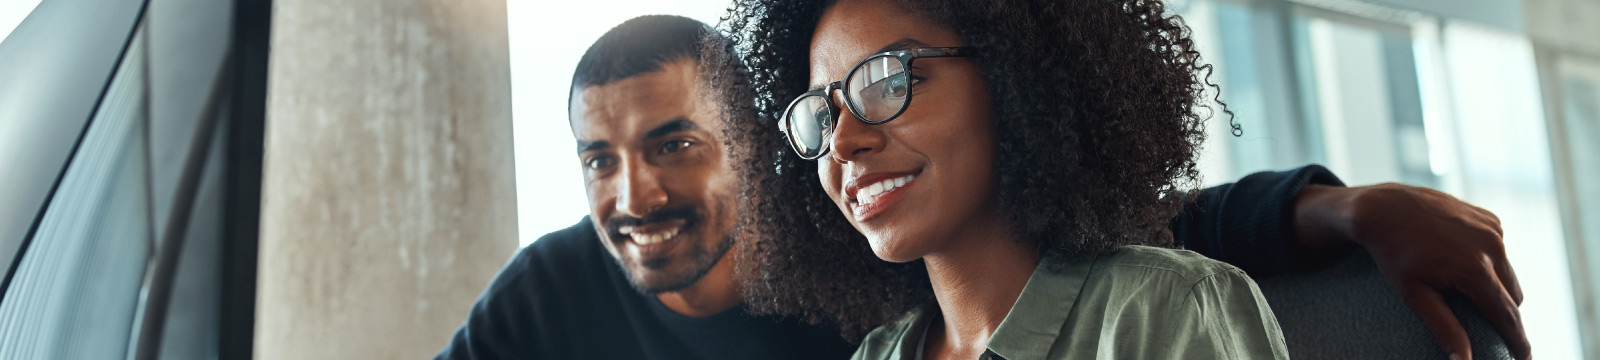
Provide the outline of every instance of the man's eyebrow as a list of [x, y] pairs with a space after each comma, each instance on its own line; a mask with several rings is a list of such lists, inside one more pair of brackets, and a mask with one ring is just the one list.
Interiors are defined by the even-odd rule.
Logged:
[[611, 146], [609, 142], [603, 141], [592, 141], [578, 140], [578, 152], [580, 153], [588, 151], [597, 150], [608, 148]]
[[661, 137], [672, 133], [697, 129], [700, 128], [696, 124], [683, 117], [679, 117], [667, 123], [650, 130], [643, 136], [647, 140]]
[[902, 38], [885, 46], [874, 53], [879, 53], [912, 48], [921, 47], [927, 47], [927, 44], [912, 38]]

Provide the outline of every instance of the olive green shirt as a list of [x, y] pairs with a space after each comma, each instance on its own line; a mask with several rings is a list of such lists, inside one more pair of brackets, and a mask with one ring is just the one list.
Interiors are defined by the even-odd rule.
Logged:
[[[1128, 245], [1110, 253], [1082, 256], [1066, 261], [1061, 272], [1049, 270], [1049, 261], [1040, 262], [1010, 312], [992, 335], [982, 359], [1034, 360], [1039, 359], [1288, 359], [1282, 332], [1258, 287], [1239, 269], [1188, 251]], [[917, 359], [926, 330], [939, 316], [937, 308], [921, 308], [873, 331], [863, 342], [852, 359]]]

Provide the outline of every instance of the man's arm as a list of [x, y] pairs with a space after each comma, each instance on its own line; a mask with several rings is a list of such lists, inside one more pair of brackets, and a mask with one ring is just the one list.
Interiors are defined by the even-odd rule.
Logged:
[[1276, 172], [1260, 172], [1249, 175], [1234, 183], [1209, 188], [1196, 195], [1194, 202], [1185, 205], [1184, 212], [1171, 224], [1177, 245], [1238, 267], [1254, 277], [1270, 276], [1294, 270], [1306, 270], [1304, 258], [1312, 255], [1310, 248], [1295, 240], [1297, 234], [1295, 216], [1296, 195], [1308, 186], [1323, 186], [1344, 187], [1343, 183], [1323, 166], [1310, 165], [1293, 170]]
[[1424, 320], [1447, 353], [1471, 354], [1466, 333], [1442, 300], [1441, 291], [1456, 290], [1470, 298], [1498, 329], [1515, 358], [1527, 359], [1530, 352], [1517, 307], [1523, 296], [1506, 257], [1498, 219], [1492, 213], [1435, 190], [1399, 184], [1347, 187], [1322, 166], [1312, 165], [1289, 171], [1255, 173], [1237, 182], [1204, 190], [1171, 225], [1179, 245], [1239, 267], [1257, 278], [1294, 270], [1306, 270], [1304, 264], [1322, 264], [1329, 249], [1358, 245], [1369, 251], [1384, 275], [1413, 311]]

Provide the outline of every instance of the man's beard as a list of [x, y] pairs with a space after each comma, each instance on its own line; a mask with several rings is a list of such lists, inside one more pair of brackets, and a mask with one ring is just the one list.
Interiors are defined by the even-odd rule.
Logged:
[[[670, 277], [663, 281], [654, 281], [650, 284], [642, 284], [630, 269], [629, 264], [620, 256], [614, 258], [634, 289], [645, 295], [654, 295], [666, 292], [676, 292], [692, 286], [718, 264], [734, 245], [735, 237], [730, 230], [709, 249], [698, 243], [688, 244], [691, 248], [682, 260], [690, 262], [690, 268], [674, 277]], [[611, 239], [626, 238], [619, 230], [624, 226], [636, 226], [682, 219], [684, 223], [683, 228], [689, 229], [698, 227], [706, 220], [704, 216], [689, 205], [658, 210], [639, 218], [623, 215], [614, 217], [607, 222], [607, 234]], [[641, 259], [639, 263], [645, 271], [660, 271], [672, 265], [677, 258], [655, 258], [653, 259]]]
[[[632, 277], [631, 272], [623, 271], [629, 274], [631, 285], [643, 295], [657, 295], [661, 293], [680, 291], [689, 287], [696, 283], [720, 262], [724, 256], [733, 246], [735, 237], [730, 233], [717, 242], [714, 249], [707, 249], [703, 246], [696, 244], [689, 254], [688, 259], [692, 265], [691, 271], [682, 272], [679, 276], [653, 284], [642, 284]], [[642, 262], [645, 267], [654, 269], [667, 266], [671, 259], [649, 259]], [[619, 258], [619, 265], [625, 266]]]

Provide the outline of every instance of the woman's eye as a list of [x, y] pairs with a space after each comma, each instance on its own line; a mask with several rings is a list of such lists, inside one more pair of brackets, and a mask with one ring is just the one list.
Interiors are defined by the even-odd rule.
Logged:
[[598, 170], [610, 167], [614, 164], [615, 160], [608, 156], [597, 156], [586, 160], [585, 165], [586, 167], [593, 170]]
[[660, 152], [664, 154], [678, 152], [695, 144], [693, 142], [686, 140], [674, 140], [663, 143], [661, 146]]
[[897, 98], [904, 97], [912, 82], [902, 73], [887, 79], [888, 85], [886, 89], [887, 96]]
[[887, 99], [896, 98], [903, 98], [910, 89], [911, 85], [921, 80], [920, 78], [910, 78], [906, 73], [902, 72], [897, 74], [881, 79], [867, 86], [868, 91], [875, 91], [879, 97]]

